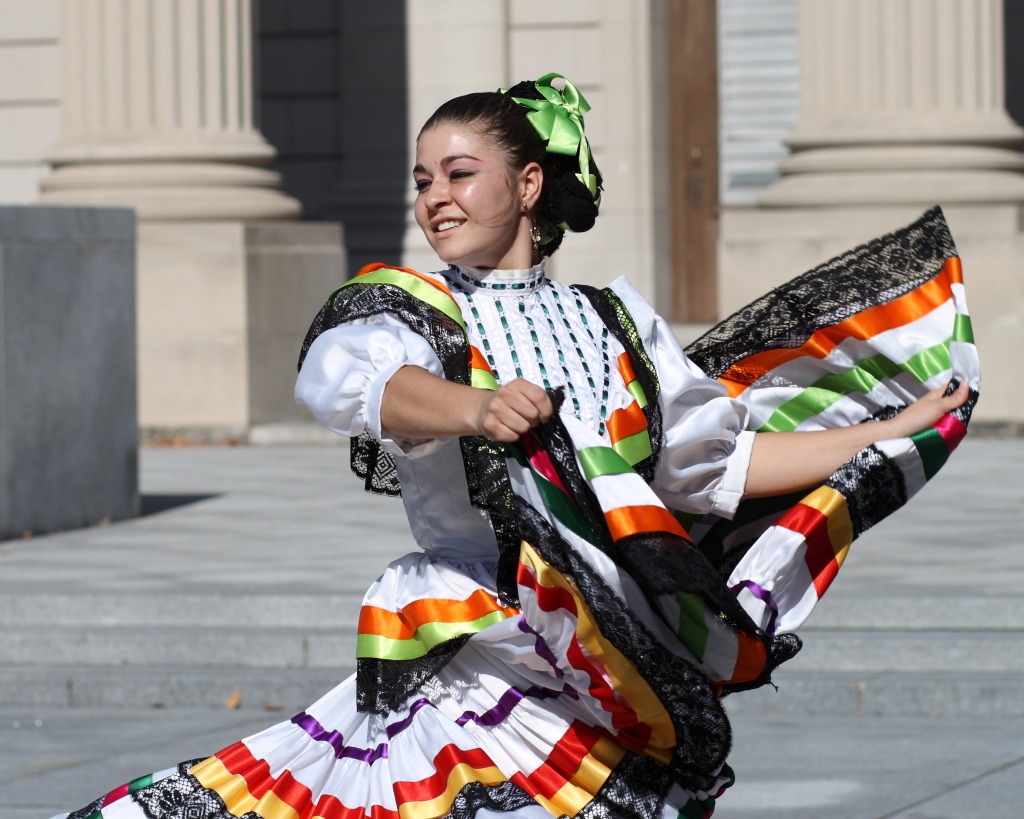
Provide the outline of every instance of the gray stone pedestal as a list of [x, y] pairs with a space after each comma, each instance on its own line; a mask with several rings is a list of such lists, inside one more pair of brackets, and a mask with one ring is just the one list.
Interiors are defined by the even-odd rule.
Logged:
[[138, 511], [135, 319], [135, 219], [132, 211], [121, 209], [38, 207], [0, 207], [0, 539], [41, 533], [134, 516]]

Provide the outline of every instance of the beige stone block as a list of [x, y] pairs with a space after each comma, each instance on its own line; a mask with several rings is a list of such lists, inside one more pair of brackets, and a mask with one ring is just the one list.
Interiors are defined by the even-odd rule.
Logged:
[[60, 65], [57, 42], [41, 43], [0, 44], [0, 101], [7, 103], [23, 101], [37, 102], [43, 100], [53, 103], [58, 100]]
[[519, 0], [509, 4], [509, 22], [511, 26], [546, 26], [585, 23], [593, 23], [599, 16], [601, 5], [590, 0], [561, 0], [555, 4], [548, 0]]
[[507, 44], [504, 4], [474, 0], [438, 0], [430, 3], [410, 3], [406, 5], [409, 90], [409, 123], [411, 144], [425, 119], [441, 104], [452, 97], [474, 91], [491, 89], [506, 84]]
[[224, 428], [238, 435], [248, 424], [246, 396], [247, 374], [243, 232], [241, 224], [226, 223], [182, 224], [140, 224], [138, 230], [138, 282], [139, 408], [141, 428]]
[[0, 31], [4, 40], [32, 40], [56, 38], [60, 32], [59, 0], [33, 0], [29, 3], [22, 0], [0, 0]]
[[291, 400], [298, 353], [309, 323], [329, 293], [344, 280], [344, 261], [338, 224], [205, 222], [201, 223], [149, 223], [138, 226], [139, 418], [143, 429], [199, 430], [217, 437], [245, 437], [253, 424], [308, 420], [304, 410]]
[[527, 78], [534, 79], [554, 70], [583, 85], [587, 97], [585, 83], [598, 83], [605, 73], [602, 63], [604, 57], [601, 51], [601, 29], [593, 27], [581, 27], [567, 30], [561, 28], [549, 29], [514, 29], [509, 32], [511, 76], [517, 80]]
[[46, 166], [41, 163], [37, 164], [30, 164], [6, 165], [0, 161], [0, 204], [31, 204], [38, 198], [39, 183], [48, 170]]
[[327, 298], [345, 279], [341, 250], [340, 226], [332, 224], [285, 225], [266, 223], [249, 225], [246, 230], [249, 335], [250, 419], [253, 424], [273, 423], [288, 420], [310, 420], [307, 411], [293, 402], [293, 391], [300, 348], [310, 323]]
[[42, 162], [46, 149], [57, 140], [59, 132], [59, 110], [55, 102], [49, 105], [0, 107], [0, 159], [6, 162]]

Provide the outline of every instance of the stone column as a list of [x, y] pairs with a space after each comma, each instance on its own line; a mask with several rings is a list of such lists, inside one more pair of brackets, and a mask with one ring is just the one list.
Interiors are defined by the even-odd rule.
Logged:
[[46, 204], [113, 205], [134, 207], [137, 214], [138, 417], [144, 436], [244, 440], [281, 435], [285, 425], [313, 426], [307, 412], [292, 401], [297, 351], [310, 321], [328, 294], [346, 278], [340, 224], [298, 222], [299, 202], [281, 192], [279, 174], [265, 170], [275, 152], [254, 126], [251, 0], [61, 0], [62, 138], [49, 154], [54, 172], [42, 182], [41, 200]]
[[54, 172], [41, 183], [41, 201], [50, 204], [111, 204], [135, 206], [139, 220], [289, 219], [299, 216], [299, 203], [281, 192], [279, 175], [264, 169], [275, 153], [253, 125], [251, 0], [131, 0], [61, 0], [63, 78], [61, 139], [48, 156]]
[[799, 7], [801, 118], [785, 140], [794, 153], [779, 165], [784, 178], [763, 192], [759, 204], [784, 207], [928, 202], [1024, 202], [1024, 155], [1013, 149], [1021, 140], [1024, 131], [1007, 116], [1004, 103], [1003, 0], [801, 0]]

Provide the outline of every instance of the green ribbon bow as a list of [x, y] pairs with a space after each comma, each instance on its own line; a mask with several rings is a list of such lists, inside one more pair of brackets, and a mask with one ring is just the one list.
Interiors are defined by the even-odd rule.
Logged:
[[[596, 203], [600, 203], [597, 175], [591, 172], [590, 165], [591, 154], [589, 144], [584, 132], [583, 115], [590, 111], [590, 106], [575, 86], [560, 74], [550, 73], [537, 80], [535, 86], [544, 99], [538, 100], [513, 97], [513, 101], [531, 110], [527, 118], [542, 139], [546, 140], [548, 152], [571, 156], [579, 154], [580, 172], [576, 176], [589, 190]], [[565, 89], [561, 91], [551, 85], [554, 79], [563, 79]]]

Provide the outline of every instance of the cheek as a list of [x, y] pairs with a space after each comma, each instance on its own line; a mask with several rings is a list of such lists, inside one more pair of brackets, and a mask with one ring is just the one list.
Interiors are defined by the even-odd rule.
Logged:
[[424, 232], [428, 232], [429, 221], [429, 217], [427, 213], [427, 208], [421, 196], [414, 201], [414, 217], [417, 223]]
[[481, 185], [474, 190], [466, 190], [466, 208], [472, 207], [478, 223], [487, 227], [502, 228], [508, 227], [518, 215], [518, 206], [511, 194], [506, 188], [493, 185], [489, 187]]

